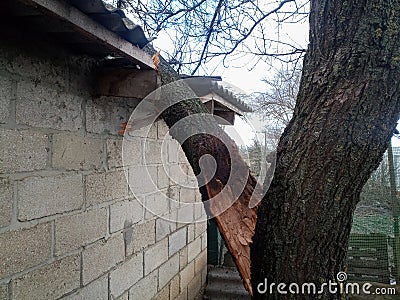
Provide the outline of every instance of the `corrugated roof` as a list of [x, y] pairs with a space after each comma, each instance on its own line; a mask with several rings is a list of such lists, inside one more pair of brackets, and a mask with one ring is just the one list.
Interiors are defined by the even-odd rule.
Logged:
[[242, 101], [233, 93], [218, 83], [223, 79], [219, 76], [199, 76], [181, 75], [181, 78], [186, 79], [192, 79], [187, 82], [190, 86], [198, 96], [203, 96], [209, 93], [213, 92], [223, 98], [243, 112], [252, 112], [252, 110], [246, 103]]
[[133, 23], [125, 14], [121, 9], [116, 8], [111, 5], [106, 3], [101, 0], [88, 0], [84, 1], [80, 0], [66, 0], [71, 4], [102, 25], [111, 31], [116, 33], [131, 43], [141, 48], [142, 48], [149, 42], [144, 33], [143, 29], [138, 25]]
[[148, 54], [141, 50], [148, 42], [142, 28], [128, 19], [122, 10], [114, 8], [100, 0], [4, 0], [0, 2], [0, 33], [3, 37], [12, 39], [18, 36], [24, 42], [49, 41], [79, 53], [83, 53], [101, 59], [112, 57], [117, 59], [102, 61], [109, 66], [138, 67], [146, 69], [154, 69], [154, 64]]

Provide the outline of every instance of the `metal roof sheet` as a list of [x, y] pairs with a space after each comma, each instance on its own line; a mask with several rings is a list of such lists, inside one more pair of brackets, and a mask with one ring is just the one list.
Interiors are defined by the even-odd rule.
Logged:
[[181, 78], [186, 79], [191, 79], [187, 81], [189, 85], [199, 97], [207, 94], [213, 92], [223, 98], [241, 111], [244, 112], [252, 112], [252, 110], [246, 103], [242, 101], [233, 93], [218, 83], [218, 82], [223, 80], [220, 76], [199, 76], [181, 75]]
[[[141, 27], [128, 19], [122, 10], [113, 7], [100, 0], [4, 0], [0, 2], [0, 34], [3, 38], [14, 39], [19, 36], [21, 41], [32, 42], [47, 41], [79, 53], [87, 54], [101, 60], [103, 64], [111, 67], [116, 66], [150, 69], [154, 69], [154, 65], [149, 54], [139, 49], [146, 45], [148, 41]], [[115, 58], [109, 61], [104, 58]]]
[[84, 1], [80, 0], [66, 0], [71, 4], [83, 12], [91, 18], [101, 24], [108, 29], [116, 33], [131, 43], [141, 48], [142, 48], [149, 42], [144, 33], [143, 29], [138, 25], [133, 23], [125, 14], [121, 9], [116, 8], [111, 5], [106, 3], [101, 0], [88, 0]]

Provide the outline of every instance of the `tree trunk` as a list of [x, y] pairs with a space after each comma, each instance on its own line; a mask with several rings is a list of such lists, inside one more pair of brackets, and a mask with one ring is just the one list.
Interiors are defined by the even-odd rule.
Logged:
[[[400, 0], [357, 0], [353, 1], [333, 0], [312, 0], [310, 19], [310, 44], [305, 58], [302, 79], [293, 118], [284, 132], [278, 145], [275, 175], [259, 209], [254, 243], [251, 247], [251, 264], [253, 291], [256, 299], [315, 299], [320, 296], [324, 299], [340, 299], [339, 293], [330, 294], [325, 287], [323, 295], [292, 295], [286, 285], [287, 295], [280, 294], [272, 283], [300, 284], [313, 282], [319, 287], [330, 280], [335, 280], [337, 273], [345, 270], [344, 265], [353, 215], [362, 187], [381, 160], [387, 148], [399, 115], [400, 51], [399, 27], [400, 21]], [[267, 282], [267, 290], [264, 294], [265, 286], [259, 284]]]
[[[250, 173], [249, 168], [243, 160], [235, 143], [221, 128], [214, 118], [190, 88], [185, 81], [181, 81], [179, 76], [159, 54], [149, 45], [144, 50], [151, 54], [161, 76], [162, 84], [158, 97], [153, 100], [151, 95], [146, 101], [150, 102], [148, 107], [155, 107], [169, 127], [171, 136], [180, 143], [194, 172], [198, 177], [200, 190], [207, 213], [210, 217], [214, 217], [227, 246], [231, 253], [242, 277], [245, 288], [252, 294], [252, 289], [250, 279], [250, 245], [254, 232], [257, 217], [256, 212], [257, 207], [250, 207], [250, 200], [258, 204], [261, 200], [261, 187]], [[208, 158], [213, 157], [216, 166], [214, 170], [214, 163]]]

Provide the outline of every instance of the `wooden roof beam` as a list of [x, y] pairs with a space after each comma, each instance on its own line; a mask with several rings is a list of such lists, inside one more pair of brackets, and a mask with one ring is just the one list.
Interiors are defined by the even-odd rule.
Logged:
[[155, 70], [147, 70], [125, 69], [117, 68], [119, 69], [104, 68], [99, 75], [97, 87], [97, 95], [102, 96], [108, 96], [130, 98], [142, 99], [155, 90], [162, 84], [159, 76]]

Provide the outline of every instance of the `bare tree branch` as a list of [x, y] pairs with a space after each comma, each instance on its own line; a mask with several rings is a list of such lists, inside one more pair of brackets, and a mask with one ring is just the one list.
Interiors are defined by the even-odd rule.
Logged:
[[261, 1], [239, 0], [226, 1], [220, 0], [147, 0], [105, 0], [118, 5], [127, 11], [128, 15], [142, 25], [148, 35], [152, 37], [158, 35], [169, 36], [175, 47], [167, 55], [177, 71], [194, 74], [201, 69], [208, 73], [208, 68], [214, 69], [216, 64], [231, 65], [239, 61], [243, 54], [249, 54], [254, 57], [249, 59], [255, 61], [262, 60], [268, 62], [272, 59], [289, 62], [297, 60], [302, 57], [305, 47], [303, 43], [299, 44], [288, 37], [280, 35], [281, 27], [289, 23], [303, 22], [308, 13], [308, 0], [286, 0], [265, 2]]

